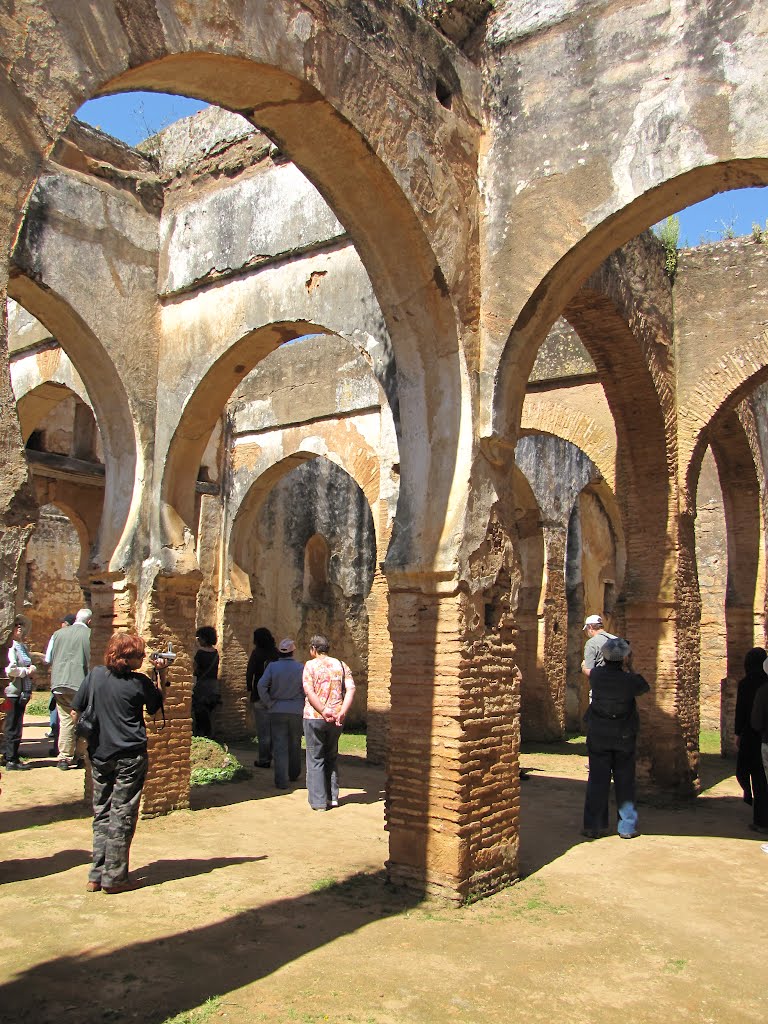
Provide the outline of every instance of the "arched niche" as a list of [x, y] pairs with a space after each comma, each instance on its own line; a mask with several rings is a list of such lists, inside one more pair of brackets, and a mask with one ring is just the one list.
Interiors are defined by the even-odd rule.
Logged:
[[230, 703], [233, 730], [237, 713], [239, 666], [250, 654], [252, 633], [255, 627], [267, 626], [277, 638], [290, 635], [299, 645], [298, 659], [306, 660], [310, 636], [318, 631], [330, 637], [334, 654], [349, 663], [359, 687], [350, 723], [365, 721], [368, 674], [369, 597], [377, 570], [376, 527], [368, 497], [343, 468], [325, 458], [305, 452], [283, 460], [255, 480], [238, 511], [231, 531], [228, 555], [230, 570], [229, 598], [222, 607], [223, 632], [227, 640], [224, 675], [236, 681], [229, 694], [225, 683], [223, 700]]
[[322, 534], [316, 532], [306, 541], [304, 552], [303, 595], [302, 599], [304, 604], [321, 604], [326, 600], [329, 580], [329, 569], [330, 551], [328, 542]]

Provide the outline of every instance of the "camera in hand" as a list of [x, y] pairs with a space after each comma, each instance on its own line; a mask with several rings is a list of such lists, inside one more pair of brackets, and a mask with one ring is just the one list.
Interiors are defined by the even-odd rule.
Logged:
[[174, 662], [177, 656], [173, 649], [173, 644], [169, 641], [167, 651], [153, 652], [150, 655], [150, 660], [157, 668], [161, 668]]

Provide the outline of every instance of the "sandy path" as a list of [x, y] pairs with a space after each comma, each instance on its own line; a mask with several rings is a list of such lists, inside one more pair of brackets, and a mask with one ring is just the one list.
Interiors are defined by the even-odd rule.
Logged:
[[[522, 764], [538, 769], [523, 785], [523, 882], [467, 909], [415, 904], [383, 887], [381, 869], [387, 853], [382, 800], [384, 773], [353, 757], [343, 763], [342, 807], [325, 815], [310, 812], [303, 789], [277, 796], [268, 771], [245, 783], [196, 793], [196, 810], [139, 823], [131, 865], [144, 887], [118, 897], [85, 893], [91, 821], [80, 800], [82, 772], [60, 772], [42, 756], [27, 773], [4, 773], [0, 801], [0, 882], [4, 941], [0, 950], [0, 1020], [64, 1024], [116, 1021], [162, 1022], [219, 994], [218, 1010], [196, 1019], [347, 1024], [545, 1022], [744, 1022], [764, 1019], [768, 1004], [763, 946], [768, 895], [768, 858], [746, 826], [750, 814], [739, 798], [730, 763], [708, 759], [705, 795], [684, 808], [641, 807], [642, 837], [629, 843], [613, 837], [589, 843], [578, 836], [586, 768], [584, 754], [525, 754]], [[26, 741], [22, 754], [45, 753], [46, 743]], [[26, 737], [42, 738], [44, 721], [29, 724]]]

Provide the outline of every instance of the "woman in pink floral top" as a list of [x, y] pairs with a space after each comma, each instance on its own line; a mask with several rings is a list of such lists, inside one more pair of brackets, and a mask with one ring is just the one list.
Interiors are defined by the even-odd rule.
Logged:
[[338, 806], [339, 790], [337, 764], [339, 738], [347, 712], [354, 697], [355, 686], [350, 669], [344, 662], [328, 656], [329, 644], [327, 637], [319, 634], [312, 637], [310, 643], [311, 660], [304, 665], [303, 686], [305, 696], [304, 719], [304, 730], [306, 745], [306, 771], [308, 799], [313, 810], [323, 811]]

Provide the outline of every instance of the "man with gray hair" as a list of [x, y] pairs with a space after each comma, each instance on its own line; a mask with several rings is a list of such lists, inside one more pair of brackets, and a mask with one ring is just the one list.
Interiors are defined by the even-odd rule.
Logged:
[[582, 665], [582, 673], [588, 677], [592, 669], [603, 665], [602, 648], [606, 641], [616, 637], [604, 628], [602, 617], [597, 614], [587, 616], [583, 629], [588, 638], [585, 644]]
[[75, 724], [71, 714], [73, 700], [83, 680], [89, 671], [90, 653], [90, 626], [92, 615], [91, 609], [83, 608], [77, 612], [74, 625], [60, 628], [54, 633], [49, 647], [51, 670], [51, 690], [56, 700], [60, 724], [58, 766], [62, 770], [82, 766], [86, 741], [78, 741], [75, 732]]

